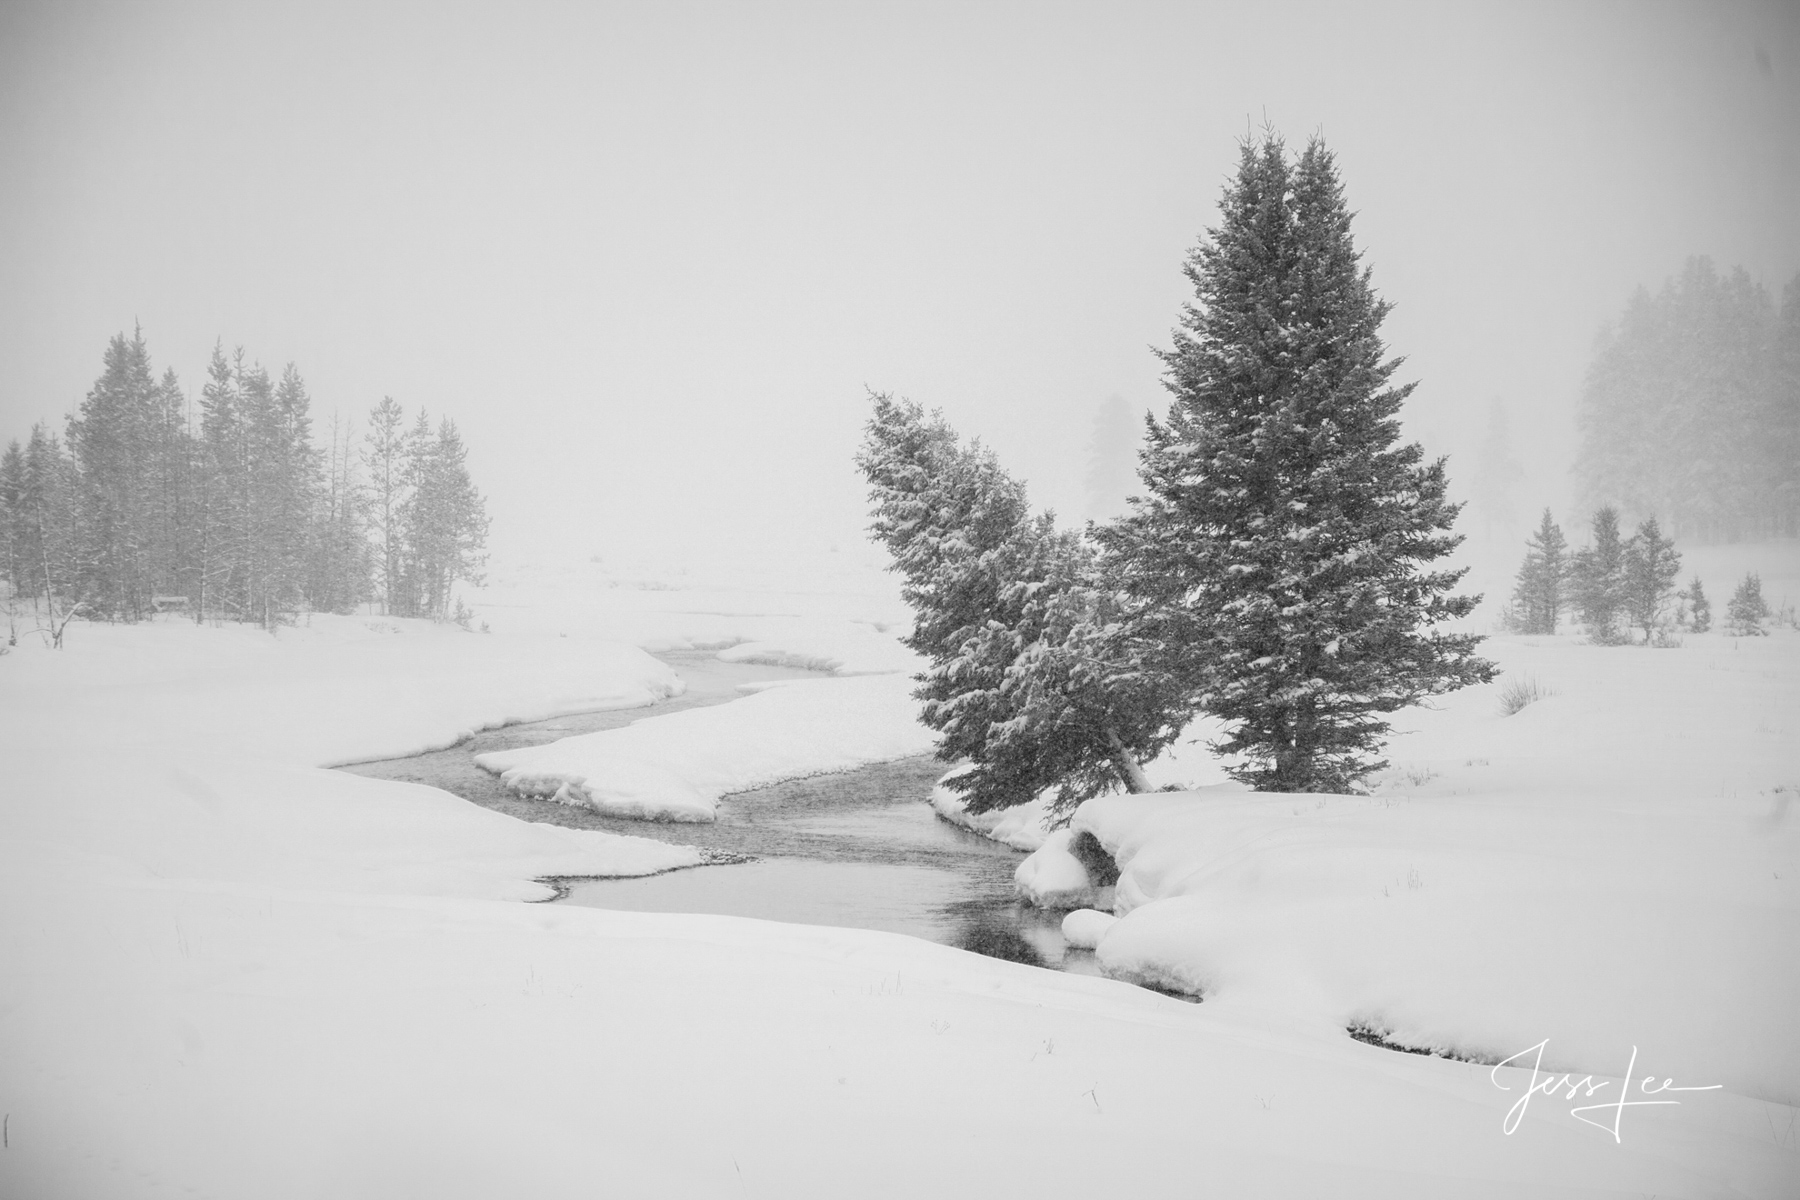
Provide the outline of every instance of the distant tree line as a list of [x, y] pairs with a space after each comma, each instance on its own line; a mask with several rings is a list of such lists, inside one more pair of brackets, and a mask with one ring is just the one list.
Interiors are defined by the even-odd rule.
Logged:
[[1779, 309], [1742, 268], [1722, 277], [1707, 258], [1695, 258], [1656, 294], [1639, 288], [1615, 327], [1603, 335], [1586, 380], [1579, 413], [1581, 441], [1576, 468], [1586, 508], [1611, 507], [1630, 522], [1660, 515], [1673, 536], [1702, 542], [1800, 534], [1800, 275], [1787, 285]]
[[348, 428], [333, 419], [326, 448], [316, 444], [306, 384], [292, 363], [274, 380], [261, 365], [215, 347], [197, 412], [171, 369], [156, 377], [141, 332], [111, 339], [101, 375], [59, 437], [42, 423], [0, 455], [0, 562], [14, 603], [27, 600], [46, 619], [56, 640], [70, 617], [133, 621], [168, 608], [182, 608], [196, 620], [233, 619], [272, 628], [304, 610], [345, 612], [378, 596], [395, 615], [447, 617], [454, 580], [480, 578], [487, 526], [484, 503], [467, 473], [465, 448], [453, 421], [432, 425], [424, 411], [407, 427], [401, 407], [388, 398], [374, 408], [364, 447], [358, 453]]
[[[1608, 506], [1593, 513], [1590, 545], [1573, 551], [1547, 508], [1530, 539], [1503, 622], [1513, 633], [1554, 635], [1565, 622], [1579, 622], [1592, 642], [1602, 645], [1629, 644], [1642, 632], [1644, 645], [1676, 645], [1675, 631], [1707, 633], [1713, 626], [1712, 605], [1697, 574], [1678, 589], [1682, 557], [1653, 517], [1642, 521], [1630, 537], [1622, 536], [1618, 511]], [[1770, 612], [1761, 594], [1760, 577], [1752, 571], [1740, 581], [1726, 609], [1725, 632], [1733, 636], [1760, 636]]]

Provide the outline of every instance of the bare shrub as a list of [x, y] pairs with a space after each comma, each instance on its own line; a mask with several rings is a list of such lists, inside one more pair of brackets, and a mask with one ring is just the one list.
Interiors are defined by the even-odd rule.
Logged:
[[1534, 702], [1554, 693], [1530, 676], [1520, 676], [1504, 684], [1500, 692], [1501, 707], [1504, 715], [1509, 716], [1514, 715]]

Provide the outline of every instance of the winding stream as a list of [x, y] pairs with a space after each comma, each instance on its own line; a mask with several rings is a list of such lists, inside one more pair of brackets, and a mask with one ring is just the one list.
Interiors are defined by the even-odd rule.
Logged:
[[513, 794], [473, 762], [478, 753], [544, 743], [581, 733], [624, 726], [638, 719], [735, 699], [742, 684], [819, 676], [800, 669], [720, 662], [710, 651], [659, 654], [689, 685], [683, 696], [647, 707], [591, 712], [485, 731], [445, 750], [342, 768], [366, 776], [426, 783], [525, 820], [609, 831], [704, 847], [725, 857], [753, 859], [627, 879], [569, 881], [564, 903], [623, 910], [722, 914], [909, 934], [998, 958], [1084, 973], [1098, 973], [1091, 953], [1069, 949], [1061, 935], [1060, 916], [1023, 905], [1013, 895], [1012, 876], [1021, 853], [960, 829], [937, 817], [924, 801], [944, 767], [927, 756], [797, 780], [723, 798], [715, 824], [665, 824], [628, 820]]

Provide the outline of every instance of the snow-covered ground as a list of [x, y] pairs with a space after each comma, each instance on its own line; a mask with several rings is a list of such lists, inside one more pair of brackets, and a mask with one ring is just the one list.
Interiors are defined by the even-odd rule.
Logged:
[[[1766, 638], [1690, 637], [1680, 650], [1587, 647], [1570, 638], [1494, 638], [1483, 649], [1507, 669], [1503, 679], [1407, 714], [1391, 750], [1396, 765], [1372, 797], [1258, 795], [1234, 787], [1089, 801], [1069, 826], [1093, 834], [1122, 870], [1111, 900], [1122, 919], [1098, 939], [1097, 955], [1110, 974], [1204, 995], [1217, 1010], [1286, 1011], [1323, 1027], [1367, 1026], [1402, 1044], [1497, 1060], [1548, 1037], [1547, 1061], [1582, 1075], [1625, 1062], [1634, 1043], [1656, 1068], [1793, 1106], [1800, 1095], [1800, 749], [1800, 635], [1786, 629]], [[1021, 889], [1051, 905], [1077, 905], [1092, 882], [1068, 851], [1068, 832], [1055, 835], [1018, 868]], [[1512, 716], [1502, 712], [1500, 693], [1528, 677], [1547, 694]]]
[[872, 564], [866, 546], [856, 552], [813, 559], [799, 576], [770, 564], [641, 559], [599, 562], [510, 564], [493, 570], [486, 586], [469, 594], [480, 619], [497, 633], [527, 633], [625, 640], [653, 651], [720, 648], [726, 661], [764, 662], [844, 674], [913, 672], [922, 662], [898, 642], [912, 618], [885, 572]]
[[[809, 597], [790, 587], [614, 588], [579, 570], [515, 590], [515, 619], [477, 603], [491, 636], [401, 622], [316, 621], [309, 631], [74, 626], [61, 655], [27, 643], [0, 660], [0, 1115], [0, 1195], [28, 1197], [1074, 1195], [1197, 1192], [1237, 1196], [1790, 1196], [1800, 1189], [1800, 1128], [1791, 1090], [1794, 983], [1793, 822], [1775, 786], [1799, 783], [1795, 641], [1596, 651], [1559, 638], [1495, 645], [1508, 670], [1535, 673], [1556, 695], [1500, 718], [1491, 691], [1456, 696], [1394, 745], [1395, 772], [1377, 798], [1294, 801], [1226, 792], [1093, 802], [1078, 819], [1121, 859], [1125, 919], [1091, 931], [1115, 969], [1189, 971], [1210, 996], [1198, 1007], [1119, 982], [1048, 973], [888, 934], [533, 904], [543, 875], [650, 871], [693, 860], [677, 847], [515, 822], [425, 788], [349, 777], [320, 766], [444, 743], [481, 724], [667, 695], [669, 672], [625, 643], [749, 645], [849, 672], [878, 669], [891, 603], [874, 587]], [[1588, 1100], [1536, 1092], [1506, 1133], [1531, 1073], [1409, 1055], [1352, 1042], [1342, 1024], [1360, 1017], [1407, 1038], [1510, 1053], [1549, 1038], [1544, 1061], [1608, 1084]], [[1574, 1117], [1570, 1108], [1615, 1100], [1626, 1059], [1680, 1087], [1725, 1084], [1662, 1106]], [[708, 711], [761, 721], [751, 702], [829, 685], [805, 682]], [[707, 751], [670, 744], [644, 753], [663, 766]], [[629, 612], [588, 608], [599, 590], [630, 595]], [[694, 735], [727, 740], [734, 717]]]

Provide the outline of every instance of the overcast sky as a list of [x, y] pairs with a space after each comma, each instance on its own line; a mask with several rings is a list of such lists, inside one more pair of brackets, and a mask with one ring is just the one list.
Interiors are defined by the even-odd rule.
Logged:
[[849, 463], [871, 385], [939, 407], [1030, 479], [1036, 500], [1079, 513], [1088, 425], [1108, 395], [1163, 409], [1158, 360], [1187, 291], [1179, 264], [1209, 223], [1242, 137], [1266, 122], [1296, 145], [1321, 132], [1338, 159], [1377, 289], [1396, 306], [1385, 332], [1417, 381], [1409, 428], [1466, 479], [1494, 398], [1507, 403], [1519, 442], [1544, 429], [1523, 507], [1562, 502], [1570, 414], [1595, 333], [1639, 284], [1657, 285], [1693, 253], [1746, 268], [1776, 295], [1800, 263], [1800, 5], [999, 5], [81, 5], [0, 4], [0, 440], [65, 417], [95, 380], [107, 338], [141, 323], [157, 367], [173, 366], [195, 399], [215, 340], [307, 377], [318, 417], [361, 415], [384, 394], [459, 421], [504, 554], [589, 553], [665, 532], [685, 542], [823, 546], [862, 527], [863, 497]]

